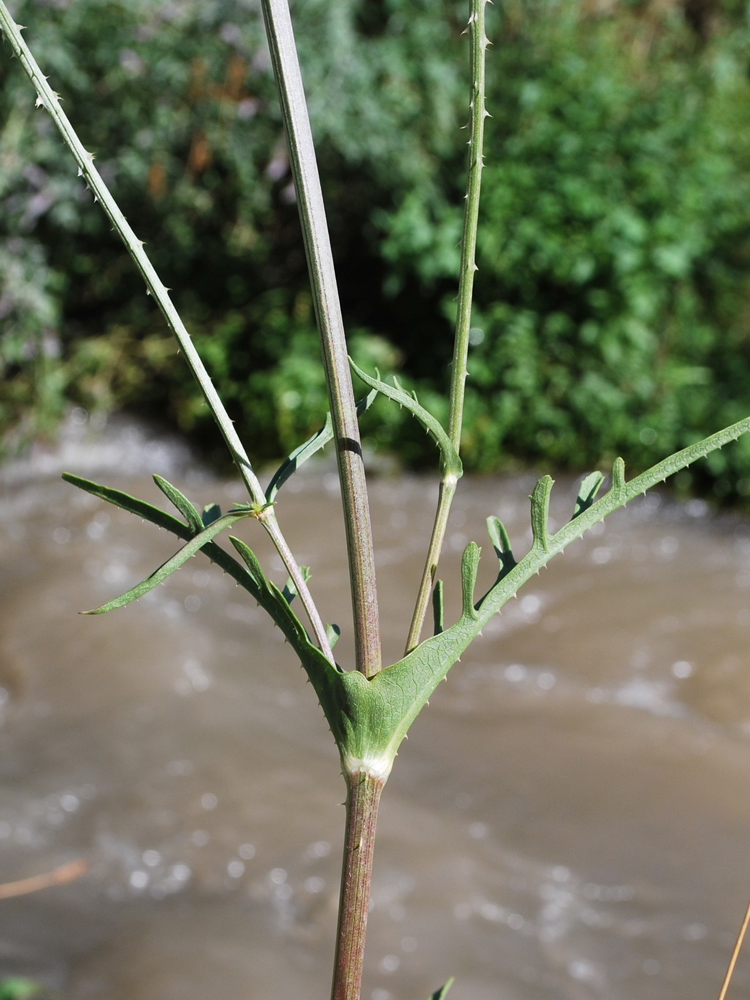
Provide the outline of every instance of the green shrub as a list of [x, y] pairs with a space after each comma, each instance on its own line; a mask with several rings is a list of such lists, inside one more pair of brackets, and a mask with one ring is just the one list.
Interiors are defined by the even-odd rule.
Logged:
[[[34, 46], [64, 98], [66, 108], [137, 232], [148, 244], [156, 265], [176, 290], [174, 299], [210, 360], [220, 391], [235, 387], [235, 415], [248, 428], [260, 423], [277, 454], [288, 446], [291, 420], [295, 439], [318, 422], [325, 408], [306, 273], [280, 116], [257, 4], [214, 1], [197, 4], [80, 0], [45, 10], [44, 20], [30, 14]], [[19, 262], [37, 276], [22, 332], [1, 335], [0, 348], [20, 406], [57, 416], [67, 393], [86, 407], [106, 409], [136, 401], [168, 411], [181, 427], [209, 426], [190, 381], [170, 363], [173, 348], [132, 267], [98, 211], [80, 211], [89, 196], [61, 154], [60, 141], [49, 119], [37, 111], [20, 72], [7, 59], [0, 62], [0, 118], [8, 121], [0, 139], [6, 212], [0, 225], [14, 238]], [[434, 3], [309, 2], [298, 6], [298, 32], [342, 279], [349, 322], [377, 355], [384, 323], [373, 311], [381, 277], [369, 205], [392, 207], [403, 187], [436, 172], [440, 155], [453, 146], [456, 109], [463, 102], [462, 65], [457, 61], [449, 17], [434, 18]], [[29, 356], [41, 355], [42, 327], [58, 338], [57, 396], [49, 399], [34, 389], [38, 371]], [[289, 388], [282, 385], [280, 344], [291, 337], [297, 350]], [[454, 36], [461, 30], [462, 4], [443, 0], [444, 13], [456, 10]], [[0, 429], [18, 421], [15, 412], [1, 412]], [[51, 316], [59, 301], [63, 315]], [[243, 409], [252, 393], [253, 410]]]
[[[641, 468], [745, 412], [750, 398], [749, 328], [750, 264], [750, 99], [745, 58], [737, 56], [738, 31], [721, 35], [701, 52], [682, 19], [660, 27], [619, 16], [590, 19], [558, 14], [529, 27], [493, 61], [494, 84], [488, 104], [501, 121], [490, 133], [480, 231], [474, 340], [467, 405], [464, 460], [472, 467], [491, 472], [511, 460], [588, 468], [619, 453]], [[460, 219], [448, 198], [436, 201], [416, 188], [387, 221], [386, 253], [402, 273], [414, 272], [433, 285], [455, 270]], [[729, 464], [720, 452], [709, 466], [715, 495], [750, 492], [750, 450], [740, 447]], [[453, 304], [450, 294], [443, 297], [443, 309], [450, 315]]]
[[[589, 468], [621, 452], [638, 467], [745, 414], [750, 393], [747, 332], [750, 213], [750, 108], [744, 12], [728, 3], [687, 7], [632, 2], [594, 16], [569, 3], [507, 4], [491, 28], [497, 50], [491, 63], [490, 110], [474, 331], [463, 455], [467, 468], [489, 472], [522, 462]], [[262, 430], [266, 458], [281, 453], [319, 424], [326, 401], [281, 127], [258, 9], [250, 2], [167, 3], [79, 0], [47, 9], [32, 38], [84, 139], [168, 283], [242, 431]], [[461, 2], [421, 0], [304, 0], [294, 10], [348, 323], [362, 360], [401, 370], [438, 412], [444, 406], [461, 214], [463, 159], [454, 149], [462, 108]], [[8, 448], [55, 424], [68, 399], [101, 410], [137, 403], [215, 441], [206, 413], [136, 275], [99, 213], [79, 210], [89, 196], [66, 163], [51, 124], [34, 106], [20, 73], [7, 59], [0, 62], [0, 184], [6, 210], [0, 222], [0, 368], [0, 430]], [[730, 498], [750, 494], [750, 452], [740, 445], [729, 462], [718, 452], [697, 483], [685, 472], [680, 484]], [[364, 423], [372, 445], [393, 448], [410, 464], [431, 457], [421, 434], [390, 410], [384, 424]]]

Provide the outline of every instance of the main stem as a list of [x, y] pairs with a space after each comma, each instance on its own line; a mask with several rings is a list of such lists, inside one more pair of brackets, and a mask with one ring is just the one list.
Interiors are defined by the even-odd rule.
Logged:
[[381, 669], [381, 649], [373, 541], [363, 458], [345, 336], [332, 253], [310, 124], [289, 9], [287, 0], [263, 0], [263, 11], [288, 140], [293, 174], [323, 355], [332, 421], [334, 429], [345, 522], [353, 608], [356, 668], [369, 678]]
[[331, 1000], [359, 1000], [364, 960], [365, 940], [369, 903], [378, 806], [386, 777], [357, 770], [344, 774], [347, 785], [346, 825], [336, 949]]
[[[471, 0], [468, 30], [470, 36], [471, 90], [470, 153], [463, 227], [458, 302], [451, 376], [449, 420], [448, 432], [456, 451], [460, 452], [460, 445], [473, 295], [474, 276], [476, 271], [476, 246], [483, 160], [484, 121], [488, 114], [485, 109], [485, 54], [488, 43], [485, 27], [485, 9], [487, 0]], [[453, 474], [445, 474], [441, 483], [435, 519], [405, 650], [407, 654], [418, 645], [427, 610], [447, 527], [449, 513], [458, 482]]]

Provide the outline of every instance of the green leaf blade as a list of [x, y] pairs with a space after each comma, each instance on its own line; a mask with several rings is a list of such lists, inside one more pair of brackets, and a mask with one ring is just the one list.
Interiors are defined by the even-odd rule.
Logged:
[[191, 530], [195, 534], [203, 530], [204, 524], [197, 510], [194, 506], [184, 495], [181, 491], [161, 476], [154, 474], [153, 478], [156, 485], [174, 505], [178, 511], [182, 514]]
[[[326, 415], [324, 426], [291, 453], [281, 464], [274, 474], [266, 491], [266, 498], [268, 503], [273, 503], [279, 491], [285, 482], [306, 462], [315, 454], [322, 449], [332, 440], [334, 435], [331, 415], [329, 411]], [[356, 403], [357, 417], [361, 416], [371, 405], [377, 395], [377, 391], [373, 390]]]
[[444, 631], [444, 588], [442, 580], [438, 580], [433, 590], [432, 599], [434, 630], [436, 636]]
[[118, 597], [93, 610], [83, 613], [89, 615], [97, 615], [126, 606], [152, 590], [179, 568], [224, 529], [246, 514], [231, 514], [220, 518], [197, 535], [193, 536], [178, 552], [137, 585]]
[[437, 990], [431, 995], [430, 1000], [444, 1000], [450, 988], [454, 982], [454, 977], [451, 977], [441, 988]]
[[333, 427], [330, 413], [327, 412], [324, 425], [304, 443], [290, 453], [288, 457], [284, 460], [274, 474], [266, 490], [266, 498], [269, 503], [273, 503], [280, 489], [299, 467], [320, 450], [333, 438]]
[[487, 531], [500, 564], [500, 573], [506, 573], [516, 565], [516, 561], [513, 555], [509, 538], [507, 531], [503, 523], [496, 516], [492, 515], [486, 519]]
[[530, 497], [531, 505], [531, 521], [533, 541], [533, 546], [545, 552], [549, 552], [549, 535], [548, 528], [550, 495], [554, 482], [550, 476], [544, 476], [537, 483]]
[[577, 517], [591, 506], [595, 500], [597, 494], [605, 478], [602, 472], [595, 471], [585, 477], [580, 486], [576, 500], [572, 520]]
[[370, 376], [359, 368], [350, 358], [350, 364], [357, 377], [372, 389], [393, 400], [413, 414], [434, 440], [439, 448], [443, 470], [457, 479], [462, 476], [463, 470], [461, 460], [447, 433], [440, 422], [420, 404], [415, 396], [402, 390], [394, 376], [395, 387], [390, 385], [379, 378]]
[[63, 480], [92, 495], [169, 531], [186, 540], [191, 537], [190, 529], [182, 522], [172, 515], [153, 505], [114, 488], [108, 487], [69, 473], [62, 473]]

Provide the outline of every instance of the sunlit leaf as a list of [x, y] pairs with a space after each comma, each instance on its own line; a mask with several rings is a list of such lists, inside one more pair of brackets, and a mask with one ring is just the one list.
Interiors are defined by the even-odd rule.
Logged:
[[549, 549], [549, 540], [548, 527], [550, 495], [554, 481], [548, 476], [544, 476], [537, 483], [530, 497], [531, 503], [531, 524], [534, 547], [539, 547], [546, 553]]
[[[281, 487], [298, 468], [327, 444], [334, 436], [330, 412], [326, 416], [324, 426], [290, 454], [281, 464], [273, 476], [266, 491], [266, 498], [269, 503], [273, 502]], [[357, 415], [361, 416], [370, 406], [376, 397], [378, 392], [373, 390], [356, 403]]]
[[516, 565], [516, 562], [511, 549], [509, 537], [506, 529], [502, 522], [495, 516], [489, 516], [486, 521], [488, 533], [494, 549], [500, 563], [500, 570], [501, 574], [506, 573]]
[[431, 995], [430, 1000], [444, 1000], [450, 988], [454, 981], [452, 976], [441, 988], [436, 991]]
[[573, 518], [578, 516], [592, 505], [601, 486], [605, 477], [600, 471], [594, 471], [585, 477], [580, 486], [577, 497], [574, 509]]
[[192, 529], [193, 533], [197, 533], [203, 530], [204, 524], [194, 505], [174, 486], [162, 477], [155, 474], [153, 478], [156, 485], [167, 497], [184, 517], [189, 527]]
[[373, 377], [363, 372], [350, 358], [350, 364], [357, 377], [371, 388], [393, 400], [411, 412], [435, 441], [440, 451], [443, 470], [459, 478], [462, 474], [462, 464], [460, 458], [447, 433], [438, 420], [418, 402], [416, 396], [408, 393], [397, 384], [392, 386], [377, 377]]
[[123, 607], [147, 593], [156, 587], [224, 529], [228, 527], [239, 519], [248, 516], [245, 512], [237, 514], [228, 514], [218, 519], [198, 534], [192, 537], [183, 548], [137, 585], [118, 597], [93, 610], [83, 613], [92, 615], [105, 613], [118, 608]]

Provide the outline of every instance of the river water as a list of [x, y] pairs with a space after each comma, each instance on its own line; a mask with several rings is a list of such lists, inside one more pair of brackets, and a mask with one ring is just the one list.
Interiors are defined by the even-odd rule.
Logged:
[[[225, 1000], [320, 999], [329, 989], [343, 820], [343, 788], [335, 748], [311, 689], [281, 638], [244, 593], [200, 556], [136, 605], [95, 619], [77, 615], [132, 585], [176, 549], [170, 536], [59, 481], [63, 468], [161, 502], [148, 471], [169, 477], [199, 504], [241, 500], [236, 485], [216, 481], [195, 465], [185, 447], [123, 422], [96, 438], [72, 423], [57, 447], [0, 471], [0, 882], [24, 878], [84, 856], [91, 870], [71, 884], [0, 902], [0, 973], [34, 975], [69, 1000]], [[750, 891], [750, 524], [738, 518], [714, 518], [699, 500], [682, 505], [655, 494], [636, 502], [559, 557], [509, 604], [441, 685], [404, 744], [382, 801], [363, 1000], [421, 1000], [453, 974], [452, 1000], [703, 1000], [716, 995]], [[400, 656], [437, 487], [431, 478], [379, 476], [371, 480], [386, 655]], [[352, 657], [336, 476], [325, 465], [290, 480], [280, 496], [279, 518], [300, 561], [313, 567], [311, 584], [325, 618], [344, 628], [337, 658], [346, 665]], [[471, 537], [485, 546], [484, 582], [495, 575], [483, 519], [496, 513], [508, 527], [518, 557], [527, 548], [530, 475], [463, 482], [452, 520], [443, 570], [455, 614], [460, 551]], [[561, 478], [553, 493], [552, 518], [560, 525], [572, 508], [576, 485]], [[284, 580], [258, 526], [240, 531], [280, 583]], [[739, 961], [733, 995], [750, 989], [750, 960]]]

